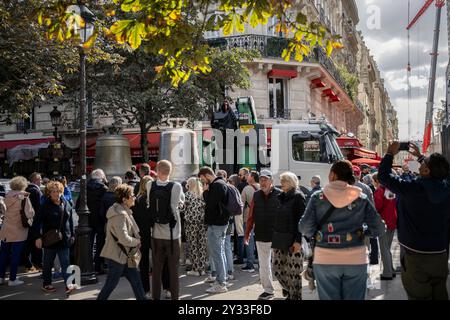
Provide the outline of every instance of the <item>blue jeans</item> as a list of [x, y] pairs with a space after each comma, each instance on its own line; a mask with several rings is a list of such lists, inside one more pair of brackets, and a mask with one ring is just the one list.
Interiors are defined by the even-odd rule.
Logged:
[[13, 242], [1, 242], [0, 261], [0, 278], [5, 278], [6, 269], [10, 255], [11, 250], [10, 269], [10, 278], [9, 276], [10, 281], [16, 280], [17, 271], [20, 262], [21, 254], [25, 244], [25, 241]]
[[108, 266], [108, 271], [106, 281], [97, 298], [97, 300], [107, 300], [110, 295], [117, 286], [119, 282], [121, 276], [125, 276], [129, 282], [131, 286], [135, 296], [137, 300], [146, 300], [145, 293], [142, 284], [141, 280], [140, 275], [137, 268], [128, 268], [127, 264], [121, 264], [109, 259], [106, 259]]
[[61, 267], [61, 271], [65, 284], [69, 275], [67, 273], [67, 269], [70, 263], [70, 252], [69, 248], [64, 247], [59, 249], [51, 249], [43, 248], [43, 286], [51, 285], [52, 281], [52, 270], [56, 256], [58, 255]]
[[226, 235], [225, 244], [225, 248], [226, 262], [227, 270], [228, 274], [232, 274], [234, 271], [233, 256], [231, 240], [231, 235]]
[[320, 300], [365, 300], [367, 274], [367, 264], [359, 265], [326, 265], [314, 264], [313, 268], [315, 277], [317, 284], [318, 294]]
[[207, 231], [207, 242], [209, 254], [212, 259], [217, 275], [216, 279], [219, 284], [223, 285], [226, 281], [226, 266], [225, 243], [227, 225], [223, 226], [209, 225]]
[[[255, 247], [254, 234], [253, 229], [250, 234], [249, 243], [246, 247], [245, 245], [246, 259], [246, 266], [253, 268], [254, 267], [255, 255]], [[246, 223], [244, 223], [244, 231], [246, 228]]]

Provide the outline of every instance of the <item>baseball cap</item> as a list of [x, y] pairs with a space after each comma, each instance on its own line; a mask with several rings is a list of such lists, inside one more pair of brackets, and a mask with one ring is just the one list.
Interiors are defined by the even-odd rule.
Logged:
[[271, 179], [272, 177], [272, 172], [269, 170], [264, 169], [263, 171], [262, 169], [259, 176], [262, 177], [266, 177]]
[[352, 166], [354, 173], [354, 175], [359, 176], [361, 173], [361, 169], [357, 166], [353, 165], [355, 166]]

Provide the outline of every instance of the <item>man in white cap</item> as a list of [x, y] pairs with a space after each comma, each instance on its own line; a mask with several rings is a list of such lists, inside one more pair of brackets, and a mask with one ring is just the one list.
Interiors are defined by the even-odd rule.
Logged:
[[259, 271], [261, 283], [264, 291], [258, 298], [260, 300], [268, 300], [274, 298], [274, 292], [271, 262], [272, 248], [271, 250], [273, 227], [278, 205], [278, 196], [282, 191], [274, 187], [272, 175], [271, 171], [267, 170], [261, 170], [259, 180], [261, 189], [255, 192], [251, 203], [247, 221], [244, 241], [248, 244], [252, 229], [254, 229], [254, 236], [258, 252], [259, 260]]

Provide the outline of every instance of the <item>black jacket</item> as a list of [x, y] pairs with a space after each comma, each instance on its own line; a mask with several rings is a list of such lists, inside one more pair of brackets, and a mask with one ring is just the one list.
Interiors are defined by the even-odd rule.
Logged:
[[150, 212], [147, 206], [146, 195], [137, 198], [135, 202], [135, 206], [131, 208], [133, 212], [133, 216], [139, 228], [139, 232], [141, 237], [141, 241], [142, 247], [146, 248], [150, 248], [151, 228], [151, 219]]
[[90, 179], [87, 183], [87, 205], [90, 213], [89, 216], [89, 223], [91, 227], [100, 227], [105, 225], [106, 220], [102, 219], [100, 210], [101, 208], [101, 201], [104, 195], [108, 189], [106, 185], [100, 180]]
[[[290, 246], [295, 242], [301, 243], [301, 233], [298, 232], [298, 224], [305, 211], [305, 198], [303, 194], [297, 190], [293, 189], [286, 193], [282, 192], [278, 197], [279, 201], [279, 205], [277, 209], [277, 214], [275, 218], [274, 229], [274, 237], [277, 237], [276, 233], [280, 233], [284, 234], [291, 233], [292, 239]], [[273, 243], [276, 243], [275, 239], [273, 239]]]
[[114, 193], [110, 191], [107, 191], [103, 196], [101, 201], [100, 208], [100, 221], [105, 221], [106, 223], [106, 214], [108, 210], [116, 201], [116, 199]]
[[53, 229], [59, 229], [63, 235], [63, 240], [49, 247], [49, 249], [59, 249], [71, 246], [70, 238], [75, 236], [72, 215], [72, 208], [68, 202], [62, 196], [61, 198], [63, 211], [63, 220], [61, 225], [61, 211], [60, 206], [56, 205], [48, 198], [46, 198], [41, 206], [39, 213], [35, 217], [33, 223], [33, 228], [36, 239], [41, 238], [43, 234]]
[[392, 192], [398, 195], [398, 222], [397, 226], [399, 242], [405, 247], [416, 251], [430, 253], [436, 253], [445, 252], [448, 248], [448, 227], [450, 219], [450, 185], [447, 180], [443, 180], [419, 178], [410, 180], [406, 180], [391, 174], [393, 159], [392, 155], [387, 154], [382, 160], [378, 172], [378, 177], [381, 183]]
[[40, 189], [37, 185], [29, 183], [25, 191], [29, 193], [30, 193], [29, 200], [30, 198], [31, 203], [35, 213], [35, 215], [39, 212], [42, 194], [41, 190]]
[[255, 241], [268, 242], [272, 241], [274, 222], [275, 224], [275, 219], [279, 205], [279, 201], [278, 197], [281, 192], [282, 191], [274, 187], [273, 189], [267, 197], [262, 190], [259, 190], [254, 193], [253, 200], [253, 209], [254, 229], [254, 233]]
[[225, 180], [221, 177], [217, 177], [209, 186], [209, 189], [203, 193], [203, 196], [206, 204], [205, 211], [205, 218], [204, 220], [206, 225], [214, 225], [223, 226], [228, 225], [230, 215], [224, 206], [226, 201], [227, 192], [227, 188]]

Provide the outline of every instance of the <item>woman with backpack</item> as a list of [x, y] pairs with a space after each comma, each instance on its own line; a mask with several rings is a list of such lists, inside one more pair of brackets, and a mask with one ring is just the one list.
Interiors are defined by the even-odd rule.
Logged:
[[364, 243], [365, 236], [377, 237], [385, 233], [385, 225], [372, 204], [360, 188], [353, 186], [355, 179], [352, 166], [349, 161], [338, 161], [332, 167], [329, 174], [329, 183], [322, 192], [318, 192], [313, 195], [303, 217], [300, 221], [298, 228], [301, 233], [308, 238], [315, 237], [315, 244], [313, 268], [318, 290], [319, 300], [364, 300], [366, 291], [368, 257], [366, 252], [367, 248]]
[[10, 259], [10, 274], [8, 286], [16, 286], [24, 283], [16, 277], [18, 268], [20, 261], [21, 253], [28, 235], [28, 228], [24, 227], [21, 216], [21, 211], [29, 219], [33, 218], [34, 211], [29, 198], [29, 193], [24, 191], [28, 184], [26, 179], [20, 175], [11, 180], [10, 184], [11, 190], [6, 195], [4, 201], [6, 207], [6, 211], [4, 217], [3, 224], [0, 230], [1, 249], [0, 252], [0, 284], [4, 284], [7, 264]]
[[190, 260], [192, 264], [192, 271], [187, 271], [187, 275], [194, 276], [200, 276], [205, 275], [206, 268], [206, 264], [208, 260], [207, 249], [206, 243], [207, 227], [204, 223], [205, 207], [205, 203], [203, 199], [203, 188], [201, 183], [198, 178], [192, 177], [188, 179], [186, 186], [187, 188], [184, 205], [182, 212], [185, 218], [185, 228], [187, 244], [190, 251]]

